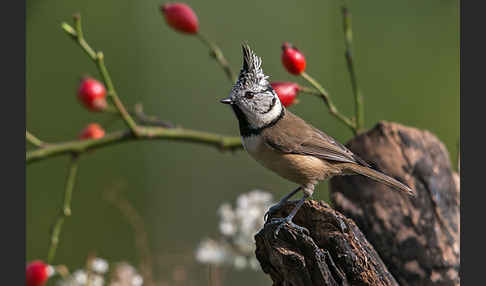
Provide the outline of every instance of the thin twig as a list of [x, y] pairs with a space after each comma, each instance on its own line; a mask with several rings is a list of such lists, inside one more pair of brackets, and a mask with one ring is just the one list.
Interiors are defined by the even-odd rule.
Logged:
[[201, 33], [198, 33], [197, 36], [210, 50], [211, 51], [211, 55], [220, 65], [223, 69], [225, 73], [228, 78], [232, 83], [236, 82], [236, 77], [230, 66], [228, 62], [224, 56], [220, 48]]
[[356, 129], [358, 133], [363, 127], [364, 125], [364, 106], [363, 97], [359, 88], [357, 78], [355, 71], [353, 58], [352, 51], [352, 36], [351, 15], [347, 6], [345, 0], [343, 0], [342, 3], [343, 29], [344, 33], [345, 57], [347, 64], [348, 71], [349, 71], [352, 89], [355, 101], [355, 115]]
[[28, 131], [26, 129], [26, 140], [33, 145], [37, 147], [42, 147], [47, 144], [46, 143], [42, 141]]
[[[139, 103], [134, 106], [134, 111], [128, 111], [129, 114], [136, 120], [139, 125], [152, 126], [156, 126], [168, 128], [174, 128], [177, 126], [172, 123], [167, 121], [164, 121], [160, 119], [155, 116], [150, 116], [144, 113], [142, 104]], [[119, 110], [114, 107], [110, 105], [108, 105], [103, 111], [103, 112], [110, 113], [117, 115], [121, 114], [117, 111]]]
[[154, 126], [158, 126], [168, 128], [173, 128], [177, 127], [172, 123], [167, 121], [165, 121], [159, 119], [155, 116], [150, 116], [145, 114], [143, 110], [143, 105], [139, 103], [135, 105], [134, 111], [134, 115], [138, 120], [141, 124], [145, 124]]
[[298, 90], [303, 93], [310, 94], [308, 95], [313, 95], [318, 97], [322, 97], [321, 92], [320, 92], [317, 90], [316, 89], [304, 86], [300, 86], [299, 84]]
[[[351, 129], [354, 134], [357, 134], [356, 126], [354, 122], [350, 119], [344, 115], [339, 112], [336, 106], [332, 102], [328, 93], [318, 82], [309, 75], [304, 72], [300, 74], [304, 79], [317, 89], [318, 93], [328, 107], [329, 108], [329, 112], [341, 121], [347, 126]], [[301, 86], [301, 91], [305, 92], [307, 91], [311, 91], [311, 94], [317, 95], [308, 88], [302, 88]]]
[[99, 51], [97, 52], [89, 46], [85, 39], [82, 31], [81, 18], [79, 14], [75, 14], [74, 17], [74, 28], [66, 23], [62, 23], [62, 27], [65, 32], [72, 37], [72, 38], [86, 53], [95, 63], [100, 73], [107, 88], [107, 93], [118, 110], [123, 119], [132, 132], [137, 136], [139, 135], [139, 131], [137, 126], [135, 122], [123, 105], [117, 94], [110, 76], [104, 62], [104, 57], [103, 52]]
[[242, 148], [241, 137], [229, 137], [216, 134], [186, 129], [180, 128], [169, 129], [161, 127], [153, 127], [139, 126], [139, 136], [136, 136], [128, 130], [110, 133], [99, 139], [73, 141], [51, 144], [44, 147], [26, 152], [26, 162], [30, 163], [48, 158], [65, 154], [80, 154], [90, 150], [96, 149], [107, 146], [129, 141], [144, 140], [153, 140], [158, 139], [198, 143], [215, 147], [221, 150], [234, 150]]
[[126, 217], [135, 234], [135, 243], [141, 258], [141, 262], [140, 269], [142, 273], [144, 282], [145, 285], [150, 286], [154, 285], [151, 253], [149, 245], [147, 232], [146, 232], [143, 219], [137, 211], [128, 200], [126, 200], [117, 190], [113, 189], [105, 192], [104, 198], [118, 208], [121, 213]]
[[71, 215], [71, 204], [72, 192], [74, 187], [78, 166], [79, 155], [72, 155], [67, 176], [64, 195], [64, 200], [63, 205], [59, 213], [53, 226], [50, 241], [50, 246], [48, 252], [47, 263], [51, 264], [55, 256], [56, 250], [59, 242], [59, 238], [65, 218]]
[[86, 259], [85, 265], [84, 268], [86, 275], [86, 282], [85, 286], [91, 286], [92, 284], [93, 266], [92, 268], [93, 262], [96, 258], [96, 254], [92, 252], [90, 253], [89, 253]]

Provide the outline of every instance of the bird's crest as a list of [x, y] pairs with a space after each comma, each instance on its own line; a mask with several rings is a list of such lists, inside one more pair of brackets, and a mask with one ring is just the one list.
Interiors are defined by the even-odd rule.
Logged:
[[247, 43], [242, 43], [243, 61], [243, 65], [236, 83], [234, 88], [255, 89], [253, 88], [264, 87], [269, 84], [267, 80], [269, 76], [265, 76], [261, 67], [262, 61], [250, 48]]

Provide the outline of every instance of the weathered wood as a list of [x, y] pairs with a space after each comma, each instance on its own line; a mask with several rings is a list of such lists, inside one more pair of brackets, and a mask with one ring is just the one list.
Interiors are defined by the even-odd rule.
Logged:
[[[295, 229], [286, 224], [280, 231], [277, 237], [274, 237], [275, 224], [266, 223], [263, 229], [255, 236], [257, 248], [256, 255], [264, 272], [270, 275], [276, 286], [325, 285], [398, 285], [372, 246], [366, 239], [354, 222], [331, 208], [325, 202], [306, 201], [293, 220], [297, 225], [302, 226], [310, 231], [309, 235]], [[295, 203], [288, 203], [271, 217], [283, 217], [289, 214]]]
[[460, 192], [458, 175], [452, 171], [448, 153], [443, 144], [431, 133], [393, 123], [380, 122], [371, 130], [352, 139], [347, 145], [349, 149], [377, 168], [409, 185], [418, 193], [417, 198], [412, 198], [394, 191], [383, 185], [361, 176], [334, 177], [331, 181], [331, 197], [334, 207], [348, 217], [353, 219], [376, 250], [400, 285], [459, 285], [460, 245], [459, 228]]

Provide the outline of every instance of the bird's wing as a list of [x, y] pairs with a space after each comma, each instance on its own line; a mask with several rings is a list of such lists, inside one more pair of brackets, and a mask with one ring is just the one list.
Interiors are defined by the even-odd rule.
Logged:
[[308, 155], [323, 159], [339, 162], [355, 163], [369, 167], [367, 163], [349, 150], [343, 145], [323, 132], [317, 129], [292, 113], [286, 110], [286, 114], [278, 123], [271, 127], [264, 130], [262, 134], [265, 143], [270, 147], [285, 153]]

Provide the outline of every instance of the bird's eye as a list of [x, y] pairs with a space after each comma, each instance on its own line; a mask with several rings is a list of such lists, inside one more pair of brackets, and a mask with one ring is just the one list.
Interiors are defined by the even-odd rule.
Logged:
[[247, 99], [252, 99], [254, 97], [254, 93], [249, 91], [247, 91], [246, 93], [245, 91], [244, 97]]

